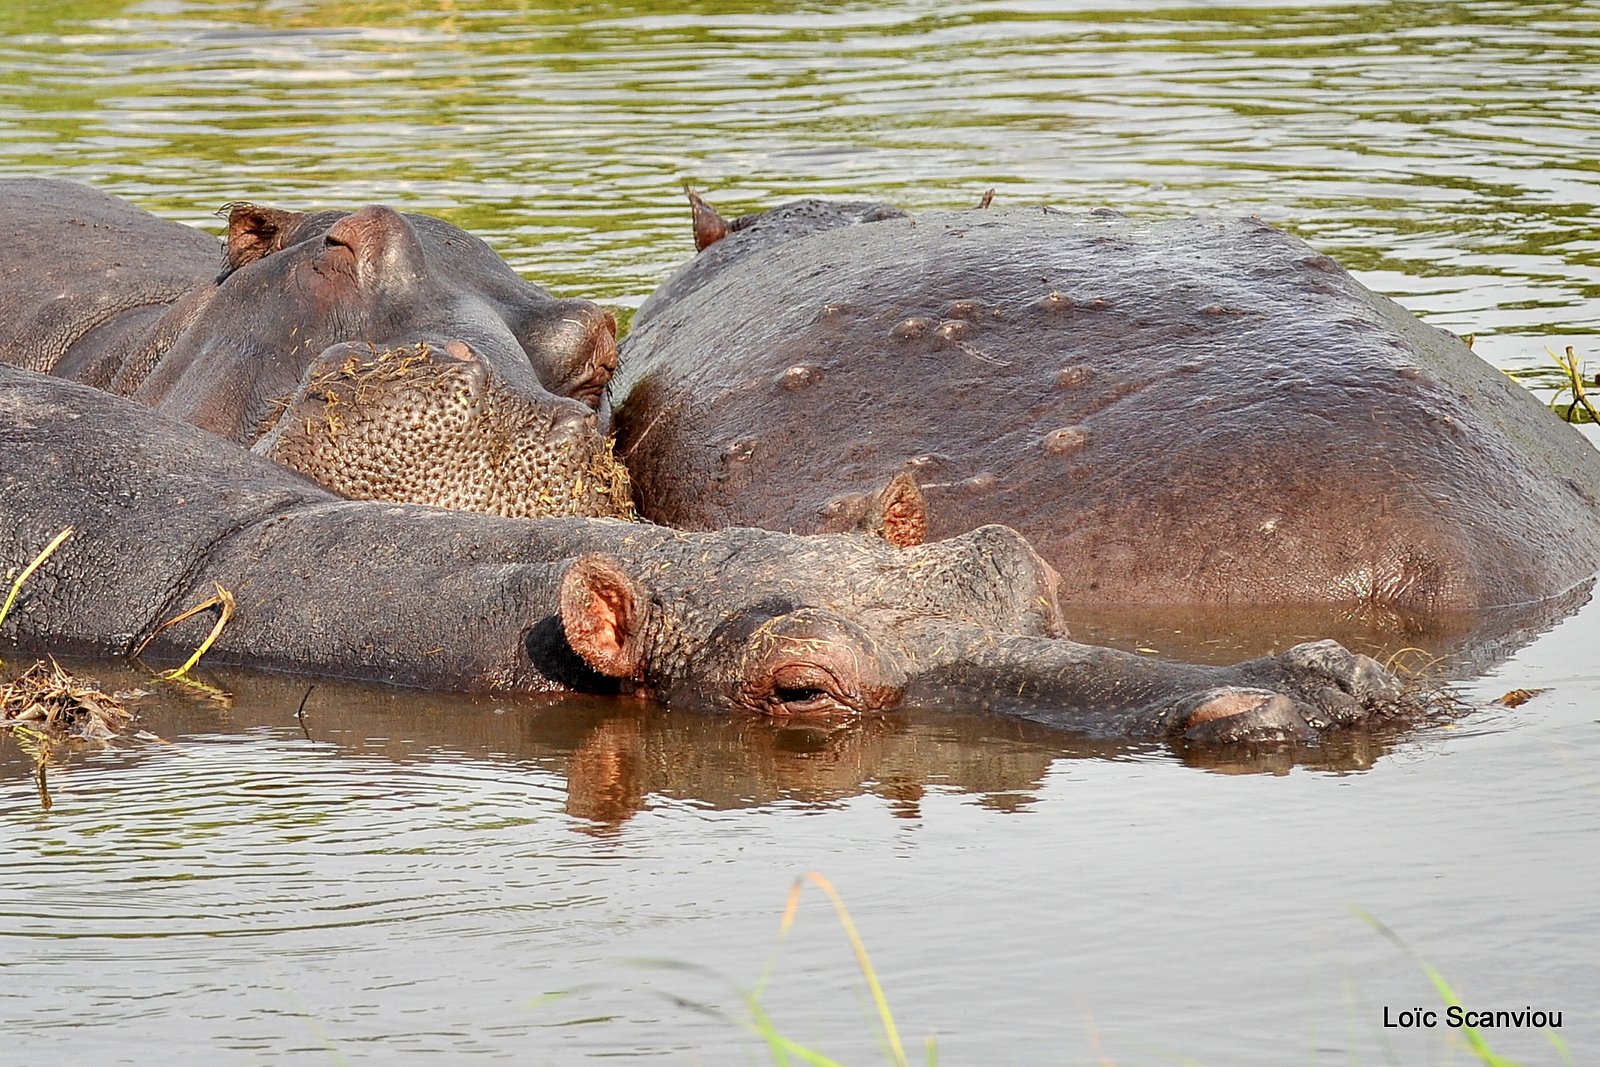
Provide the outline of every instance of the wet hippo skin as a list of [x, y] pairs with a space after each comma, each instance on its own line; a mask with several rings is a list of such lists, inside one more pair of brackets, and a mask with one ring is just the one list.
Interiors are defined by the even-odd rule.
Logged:
[[801, 532], [825, 529], [904, 471], [913, 474], [926, 501], [927, 536], [940, 539], [997, 520], [1018, 528], [1060, 573], [1063, 604], [1324, 605], [1407, 621], [1542, 599], [1576, 586], [1600, 565], [1600, 457], [1592, 446], [1458, 340], [1365, 288], [1311, 246], [1254, 218], [1138, 222], [1114, 215], [997, 209], [863, 220], [862, 204], [828, 216], [825, 204], [803, 202], [715, 227], [697, 204], [697, 237], [711, 242], [642, 307], [623, 349], [617, 436], [643, 516], [693, 530], [745, 524]]
[[559, 300], [517, 276], [482, 241], [440, 220], [374, 205], [355, 211], [296, 212], [234, 204], [224, 240], [156, 217], [116, 198], [74, 183], [43, 179], [0, 179], [0, 233], [11, 253], [0, 277], [0, 312], [10, 327], [2, 361], [51, 373], [141, 400], [236, 441], [251, 439], [276, 400], [290, 393], [309, 362], [334, 343], [412, 343], [432, 337], [464, 342], [509, 380], [579, 397], [592, 408], [615, 366], [614, 325], [609, 314], [586, 301]]
[[[442, 220], [372, 205], [353, 211], [295, 212], [249, 204], [232, 204], [223, 240], [149, 214], [116, 198], [73, 183], [41, 179], [0, 180], [0, 237], [11, 252], [0, 271], [0, 319], [8, 325], [0, 360], [125, 395], [241, 444], [252, 442], [287, 418], [308, 431], [296, 442], [275, 441], [270, 450], [296, 468], [341, 491], [381, 486], [388, 499], [529, 514], [627, 515], [626, 492], [596, 491], [601, 483], [625, 484], [594, 414], [616, 362], [614, 319], [588, 300], [561, 300], [519, 277], [481, 240]], [[357, 392], [330, 388], [330, 371], [354, 359], [372, 365], [397, 348], [424, 352], [408, 382], [365, 375]], [[385, 470], [338, 465], [360, 450], [361, 440], [336, 441], [342, 429], [364, 441], [406, 439]], [[467, 414], [478, 426], [447, 440], [433, 431]], [[469, 436], [481, 446], [477, 455], [458, 447]], [[457, 388], [424, 390], [444, 383], [449, 368]]]
[[[261, 456], [130, 401], [46, 375], [0, 366], [0, 572], [25, 566], [63, 527], [76, 531], [33, 575], [0, 634], [0, 643], [124, 656], [168, 618], [224, 585], [239, 607], [207, 656], [216, 661], [456, 690], [625, 692], [732, 713], [803, 719], [875, 715], [905, 705], [989, 708], [1090, 735], [1183, 736], [1198, 743], [1297, 740], [1404, 712], [1407, 704], [1394, 678], [1373, 661], [1325, 640], [1223, 668], [1176, 663], [1068, 642], [1054, 593], [1059, 578], [1014, 530], [992, 524], [945, 541], [902, 548], [862, 535], [797, 536], [740, 527], [702, 534], [600, 518], [523, 519], [340, 498]], [[196, 619], [159, 632], [151, 654], [186, 655], [210, 622]]]

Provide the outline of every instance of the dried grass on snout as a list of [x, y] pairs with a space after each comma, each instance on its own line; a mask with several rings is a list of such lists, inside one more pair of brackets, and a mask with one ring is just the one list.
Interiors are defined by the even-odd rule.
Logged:
[[[314, 373], [303, 389], [282, 400], [261, 427], [264, 436], [289, 417], [294, 422], [269, 456], [352, 499], [393, 500], [528, 518], [592, 516], [633, 520], [632, 484], [625, 467], [616, 459], [613, 438], [587, 434], [565, 441], [551, 439], [545, 429], [556, 416], [535, 396], [528, 400], [496, 378], [483, 397], [463, 378], [458, 360], [442, 358], [426, 342], [382, 350], [349, 353], [339, 364]], [[397, 465], [391, 452], [396, 432], [403, 432], [410, 451], [407, 463]], [[403, 428], [421, 418], [418, 438]], [[297, 397], [314, 402], [297, 412]]]
[[[602, 451], [592, 456], [587, 468], [587, 474], [597, 487], [597, 497], [606, 501], [610, 506], [612, 516], [630, 521], [636, 520], [631, 482], [627, 467], [615, 457], [615, 438], [608, 435], [603, 442]], [[571, 500], [578, 501], [584, 499], [585, 488], [581, 477], [571, 490]]]
[[[369, 398], [372, 387], [416, 377], [430, 369], [438, 369], [433, 362], [433, 352], [426, 342], [382, 350], [370, 344], [367, 357], [351, 353], [339, 367], [319, 374], [308, 383], [303, 395], [323, 401], [322, 429], [331, 437], [338, 436], [344, 429], [343, 417], [339, 410], [342, 406], [364, 404]], [[274, 401], [272, 409], [256, 428], [256, 440], [273, 431], [300, 392], [298, 389]], [[307, 418], [305, 430], [309, 436], [318, 429], [312, 419]]]

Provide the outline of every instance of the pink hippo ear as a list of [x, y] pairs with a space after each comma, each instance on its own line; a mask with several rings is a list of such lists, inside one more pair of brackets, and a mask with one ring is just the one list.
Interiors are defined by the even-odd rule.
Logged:
[[702, 251], [728, 235], [732, 230], [730, 224], [710, 205], [697, 194], [693, 189], [686, 186], [685, 191], [691, 203], [694, 236], [697, 252]]
[[562, 579], [559, 597], [559, 617], [569, 645], [591, 668], [601, 674], [618, 678], [636, 678], [643, 665], [643, 637], [649, 598], [616, 560], [600, 554], [583, 555], [569, 566]]
[[242, 202], [227, 205], [229, 211], [225, 253], [225, 268], [230, 272], [285, 247], [283, 242], [303, 217], [302, 213]]

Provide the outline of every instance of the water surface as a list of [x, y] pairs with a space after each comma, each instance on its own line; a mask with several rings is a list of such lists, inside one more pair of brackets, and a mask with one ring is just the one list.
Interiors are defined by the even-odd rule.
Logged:
[[[206, 673], [227, 699], [164, 688], [142, 703], [151, 742], [71, 759], [48, 775], [54, 808], [42, 812], [27, 755], [0, 741], [0, 987], [9, 1063], [434, 1062], [496, 1057], [556, 1065], [614, 1056], [674, 1063], [762, 1062], [739, 1002], [766, 963], [791, 879], [821, 869], [849, 901], [909, 1041], [937, 1033], [943, 1063], [1443, 1064], [1468, 1062], [1448, 1033], [1383, 1030], [1381, 1011], [1434, 1003], [1421, 969], [1348, 910], [1365, 907], [1441, 970], [1471, 1007], [1560, 1009], [1575, 1063], [1600, 1057], [1600, 858], [1600, 609], [1588, 606], [1500, 664], [1467, 695], [1549, 687], [1527, 705], [1324, 753], [1300, 765], [1097, 745], [982, 716], [921, 714], [845, 730], [797, 730], [588, 699], [477, 701], [319, 683], [296, 720], [306, 682], [244, 673]], [[681, 184], [691, 180], [731, 214], [799, 194], [886, 198], [911, 208], [968, 206], [992, 186], [999, 202], [1116, 207], [1140, 217], [1249, 211], [1295, 231], [1504, 367], [1534, 367], [1563, 345], [1600, 357], [1600, 6], [1590, 3], [1159, 4], [719, 2], [553, 6], [507, 0], [318, 3], [302, 0], [32, 0], [0, 10], [0, 171], [75, 177], [176, 219], [216, 228], [216, 208], [241, 198], [292, 207], [379, 201], [443, 215], [486, 236], [516, 267], [558, 291], [633, 308], [691, 248]], [[783, 1031], [848, 1063], [882, 1062], [850, 951], [821, 897], [809, 890], [766, 990]], [[1540, 1033], [1497, 1033], [1494, 1047], [1535, 1064], [1560, 1062]]]

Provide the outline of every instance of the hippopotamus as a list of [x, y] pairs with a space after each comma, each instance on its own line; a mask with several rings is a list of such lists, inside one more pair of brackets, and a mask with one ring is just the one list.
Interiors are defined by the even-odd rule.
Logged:
[[298, 386], [253, 450], [348, 498], [420, 504], [528, 518], [574, 515], [626, 518], [633, 516], [626, 469], [613, 457], [609, 439], [596, 430], [594, 416], [568, 401], [556, 404], [548, 393], [510, 385], [459, 340], [384, 349], [349, 342], [329, 348], [308, 366]]
[[908, 215], [884, 206], [803, 201], [728, 222], [693, 194], [697, 254], [640, 307], [622, 351], [616, 447], [631, 470], [637, 510], [651, 520], [700, 531], [741, 524], [802, 533], [827, 529], [909, 474], [923, 502], [900, 490], [906, 536], [950, 537], [992, 521], [1015, 526], [1060, 573], [1063, 605], [1190, 606], [1196, 615], [1248, 606], [1316, 606], [1424, 632], [1433, 618], [1547, 599], [1589, 578], [1600, 564], [1600, 453], [1457, 338], [1365, 288], [1325, 254], [1255, 217], [1134, 221], [1118, 213], [988, 209]]
[[0, 227], [11, 253], [0, 279], [0, 310], [9, 326], [5, 362], [66, 377], [150, 403], [233, 440], [242, 440], [293, 386], [309, 361], [337, 342], [410, 343], [432, 336], [462, 341], [513, 382], [535, 385], [595, 409], [616, 365], [614, 316], [585, 299], [558, 299], [520, 277], [480, 239], [440, 219], [372, 205], [353, 211], [296, 212], [246, 203], [231, 204], [222, 248], [210, 234], [157, 217], [101, 192], [66, 181], [28, 178], [0, 181]]
[[[9, 329], [0, 361], [83, 382], [154, 406], [238, 443], [250, 443], [285, 417], [312, 413], [301, 426], [335, 425], [318, 413], [342, 398], [339, 420], [382, 436], [381, 420], [410, 415], [405, 469], [398, 454], [386, 463], [369, 450], [365, 468], [341, 471], [327, 448], [281, 439], [269, 449], [330, 486], [347, 490], [381, 482], [393, 500], [490, 507], [509, 513], [627, 515], [626, 503], [609, 490], [621, 477], [594, 414], [616, 364], [615, 322], [610, 313], [585, 300], [559, 300], [517, 276], [484, 242], [441, 220], [373, 205], [359, 210], [301, 213], [249, 204], [232, 204], [220, 259], [217, 239], [82, 186], [56, 180], [0, 180], [0, 233], [12, 253], [0, 277], [0, 312]], [[455, 370], [410, 381], [405, 404], [373, 396], [375, 377], [368, 373], [360, 399], [329, 394], [326, 370], [347, 363], [353, 351], [419, 350], [422, 345], [438, 355], [413, 369]], [[498, 449], [445, 457], [439, 433], [416, 429], [460, 422], [470, 411], [483, 423], [473, 442]], [[451, 471], [446, 464], [471, 462], [475, 472]]]
[[176, 655], [195, 646], [210, 620], [197, 618], [165, 629], [160, 624], [220, 586], [231, 591], [238, 609], [207, 655], [216, 661], [465, 691], [624, 690], [679, 705], [782, 717], [879, 714], [907, 704], [988, 707], [1082, 732], [1186, 737], [1196, 742], [1294, 739], [1396, 713], [1407, 703], [1394, 677], [1372, 660], [1325, 641], [1224, 667], [1183, 664], [1078, 644], [1064, 638], [1055, 573], [1014, 530], [992, 524], [943, 541], [904, 548], [861, 534], [801, 536], [743, 528], [698, 533], [592, 517], [526, 519], [341, 498], [271, 461], [129, 400], [50, 376], [0, 366], [0, 573], [26, 565], [65, 526], [75, 532], [32, 574], [0, 640], [64, 652], [124, 656], [150, 638], [150, 655]]

